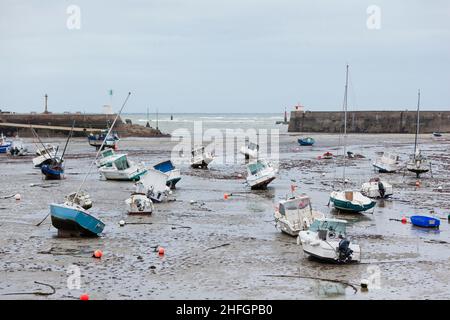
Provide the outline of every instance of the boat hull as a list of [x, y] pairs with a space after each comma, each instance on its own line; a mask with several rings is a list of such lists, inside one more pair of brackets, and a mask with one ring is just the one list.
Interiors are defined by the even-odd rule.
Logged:
[[356, 203], [353, 201], [340, 199], [335, 196], [331, 195], [330, 198], [330, 202], [332, 202], [335, 208], [339, 210], [350, 212], [361, 212], [366, 211], [374, 207], [376, 203], [373, 201], [368, 202], [370, 203]]
[[52, 225], [60, 231], [73, 236], [83, 236], [92, 237], [99, 236], [105, 227], [105, 224], [85, 211], [85, 210], [80, 207], [76, 207], [67, 205], [51, 204], [50, 209]]
[[252, 190], [266, 189], [269, 183], [270, 184], [275, 178], [275, 176], [270, 176], [272, 177], [266, 177], [260, 178], [254, 181], [250, 181], [248, 182]]
[[411, 223], [415, 226], [425, 228], [439, 228], [440, 224], [440, 220], [432, 217], [420, 216], [411, 216], [410, 219]]
[[64, 170], [62, 169], [57, 169], [53, 168], [49, 165], [47, 164], [45, 164], [41, 166], [41, 171], [44, 175], [47, 181], [48, 180], [57, 180], [61, 179], [62, 175], [64, 172]]
[[0, 146], [0, 153], [6, 153], [10, 147], [11, 147], [12, 143], [7, 143]]

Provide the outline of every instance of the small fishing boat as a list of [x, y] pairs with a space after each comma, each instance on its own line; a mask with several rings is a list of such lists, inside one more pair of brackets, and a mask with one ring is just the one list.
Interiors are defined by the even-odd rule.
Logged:
[[399, 156], [396, 154], [385, 152], [384, 152], [380, 158], [376, 160], [373, 164], [374, 169], [378, 171], [380, 173], [392, 173], [396, 172], [400, 169], [399, 160]]
[[175, 168], [173, 164], [170, 160], [168, 160], [157, 164], [153, 166], [154, 169], [162, 172], [166, 174], [167, 176], [167, 181], [166, 183], [169, 188], [174, 189], [176, 188], [176, 183], [180, 181], [181, 180], [181, 176], [180, 169]]
[[128, 208], [127, 212], [132, 215], [133, 214], [150, 214], [152, 213], [154, 208], [153, 206], [153, 202], [143, 193], [134, 193], [124, 202], [127, 204]]
[[135, 193], [144, 194], [150, 199], [154, 202], [162, 202], [166, 200], [171, 192], [169, 187], [167, 186], [167, 182], [168, 176], [164, 173], [158, 170], [153, 169], [149, 168], [140, 178], [135, 184], [136, 188]]
[[309, 196], [304, 194], [300, 195], [296, 195], [279, 201], [279, 205], [275, 210], [274, 216], [276, 225], [281, 231], [292, 236], [298, 236], [299, 231], [307, 230], [314, 220], [320, 218], [324, 218], [324, 214], [312, 209]]
[[115, 149], [117, 145], [117, 141], [121, 140], [116, 132], [108, 134], [108, 130], [102, 130], [100, 134], [96, 134], [90, 133], [88, 136], [88, 141], [90, 145], [96, 147], [94, 148], [99, 149], [102, 144], [104, 144], [103, 145], [102, 149], [107, 148], [113, 148]]
[[253, 189], [262, 189], [266, 188], [269, 183], [273, 181], [276, 177], [276, 169], [269, 163], [261, 159], [260, 159], [255, 162], [250, 163], [247, 165], [247, 169], [248, 175], [246, 179], [247, 184]]
[[11, 141], [7, 141], [3, 134], [3, 132], [0, 137], [0, 153], [6, 153], [9, 149], [11, 147], [12, 143]]
[[348, 190], [344, 191], [335, 191], [331, 192], [330, 197], [330, 202], [333, 203], [334, 207], [339, 210], [357, 213], [357, 212], [361, 212], [369, 210], [375, 206], [376, 202], [365, 196], [357, 191]]
[[330, 152], [326, 152], [320, 157], [323, 159], [333, 159], [333, 154]]
[[80, 206], [84, 209], [87, 210], [91, 208], [92, 206], [92, 201], [89, 194], [82, 190], [77, 193], [78, 192], [73, 192], [66, 196], [65, 199], [65, 204], [70, 205], [73, 203]]
[[126, 154], [122, 154], [110, 163], [103, 166], [99, 168], [99, 174], [107, 180], [115, 180], [134, 181], [139, 180], [142, 175], [146, 173], [147, 170], [141, 165], [136, 164], [128, 159]]
[[377, 177], [371, 179], [367, 182], [362, 185], [361, 192], [364, 195], [370, 198], [385, 198], [389, 197], [393, 195], [393, 188], [391, 184], [385, 181], [384, 181]]
[[245, 157], [245, 159], [251, 159], [249, 158], [255, 159], [258, 157], [259, 145], [252, 142], [250, 142], [240, 148], [240, 153], [244, 155]]
[[24, 144], [22, 139], [18, 140], [13, 141], [11, 146], [9, 149], [10, 154], [13, 156], [24, 156], [28, 153], [28, 149], [26, 145]]
[[440, 224], [440, 220], [436, 218], [432, 217], [416, 215], [410, 217], [410, 220], [412, 224], [419, 227], [430, 228], [439, 228]]
[[422, 174], [427, 172], [431, 170], [430, 169], [431, 165], [426, 158], [426, 157], [422, 155], [418, 147], [418, 137], [420, 126], [420, 89], [418, 93], [417, 114], [416, 129], [415, 137], [414, 152], [411, 156], [408, 162], [406, 167], [408, 171], [415, 173], [417, 178], [419, 178], [421, 173]]
[[442, 133], [438, 132], [433, 132], [433, 136], [436, 137], [442, 137]]
[[361, 259], [361, 250], [359, 244], [353, 244], [347, 239], [346, 230], [347, 221], [343, 220], [326, 218], [319, 218], [313, 222], [307, 231], [300, 231], [297, 239], [297, 243], [302, 246], [304, 253], [317, 259], [324, 261], [338, 263], [344, 263], [359, 262]]
[[74, 203], [70, 205], [65, 203], [63, 204], [50, 204], [50, 210], [52, 225], [62, 234], [67, 234], [71, 236], [99, 236], [103, 230], [105, 226], [103, 222], [93, 216], [80, 206]]
[[107, 165], [111, 166], [113, 161], [123, 155], [124, 154], [116, 154], [113, 149], [108, 148], [101, 151], [100, 154], [99, 158], [96, 162], [97, 167], [107, 166]]
[[200, 147], [194, 148], [191, 152], [191, 167], [196, 168], [207, 168], [209, 164], [213, 161], [214, 157], [212, 153], [207, 152], [206, 153], [204, 145]]
[[315, 140], [311, 137], [305, 137], [307, 138], [302, 138], [298, 139], [298, 143], [302, 146], [312, 146], [315, 142]]
[[57, 180], [61, 179], [64, 172], [63, 160], [60, 158], [56, 159], [50, 159], [50, 162], [42, 165], [41, 167], [41, 171], [43, 175], [44, 175], [46, 180]]

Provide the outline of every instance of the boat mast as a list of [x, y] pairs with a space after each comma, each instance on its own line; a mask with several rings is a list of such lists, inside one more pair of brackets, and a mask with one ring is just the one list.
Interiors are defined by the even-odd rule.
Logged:
[[346, 153], [347, 133], [347, 101], [348, 83], [348, 79], [349, 65], [347, 65], [346, 68], [346, 81], [345, 85], [344, 102], [343, 106], [344, 112], [344, 136], [343, 138], [344, 142], [343, 151], [344, 161], [343, 176], [343, 180], [345, 184], [345, 178], [346, 158]]
[[413, 153], [414, 159], [416, 154], [417, 148], [417, 141], [419, 132], [420, 122], [419, 112], [420, 104], [420, 88], [418, 91], [418, 97], [417, 110], [417, 114], [416, 131], [415, 138], [414, 155]]

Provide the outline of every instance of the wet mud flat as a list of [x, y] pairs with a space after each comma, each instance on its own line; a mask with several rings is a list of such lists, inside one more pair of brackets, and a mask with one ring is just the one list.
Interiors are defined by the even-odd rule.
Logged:
[[[413, 173], [374, 174], [371, 163], [383, 151], [397, 151], [405, 161], [413, 150], [413, 135], [349, 135], [348, 150], [361, 154], [366, 158], [347, 160], [346, 174], [352, 186], [358, 187], [372, 176], [379, 176], [393, 184], [395, 189], [393, 199], [379, 200], [374, 210], [363, 214], [342, 214], [327, 206], [329, 193], [342, 179], [343, 159], [321, 160], [316, 158], [327, 151], [340, 155], [338, 135], [315, 134], [316, 144], [311, 147], [301, 147], [296, 143], [298, 134], [280, 135], [280, 173], [266, 191], [251, 191], [245, 185], [246, 170], [243, 163], [223, 164], [212, 162], [209, 170], [193, 170], [186, 164], [181, 165], [182, 178], [172, 196], [172, 201], [156, 205], [152, 216], [127, 216], [124, 201], [133, 189], [132, 182], [101, 181], [95, 168], [88, 178], [85, 188], [95, 202], [91, 211], [107, 224], [100, 238], [59, 238], [49, 218], [37, 228], [36, 224], [49, 212], [49, 203], [63, 201], [64, 196], [78, 188], [96, 151], [83, 139], [74, 139], [68, 150], [65, 179], [58, 181], [44, 181], [39, 170], [32, 168], [31, 156], [16, 158], [0, 155], [0, 281], [0, 299], [78, 299], [82, 293], [88, 293], [91, 299], [320, 299], [396, 299], [400, 298], [435, 299], [448, 299], [450, 290], [450, 229], [446, 218], [450, 212], [450, 140], [434, 139], [427, 135], [421, 136], [421, 150], [432, 160], [432, 173], [420, 177], [420, 187], [416, 187], [416, 177]], [[352, 241], [359, 243], [362, 250], [362, 263], [349, 265], [324, 264], [307, 258], [293, 237], [283, 234], [274, 227], [273, 210], [279, 200], [289, 194], [291, 184], [296, 184], [299, 191], [311, 195], [313, 208], [332, 216], [349, 220], [348, 233]], [[168, 138], [155, 139], [127, 138], [119, 142], [120, 152], [128, 152], [131, 160], [153, 164], [168, 158], [175, 143]], [[442, 218], [440, 230], [424, 230], [395, 220], [416, 214], [427, 214], [433, 211]], [[378, 276], [380, 288], [370, 288], [368, 292], [361, 292], [360, 280]], [[68, 288], [73, 265], [80, 269], [81, 288]], [[92, 253], [98, 249], [104, 251], [101, 259], [92, 258]], [[5, 197], [17, 193], [23, 195], [20, 201]], [[154, 250], [160, 245], [166, 249], [162, 257]], [[64, 139], [45, 139], [45, 142], [64, 143]], [[125, 227], [118, 226], [120, 219], [126, 221]], [[224, 193], [235, 194], [226, 200]]]

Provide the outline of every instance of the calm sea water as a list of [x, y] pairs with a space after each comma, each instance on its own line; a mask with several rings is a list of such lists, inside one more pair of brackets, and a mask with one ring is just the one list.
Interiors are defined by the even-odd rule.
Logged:
[[[276, 124], [276, 121], [282, 121], [284, 117], [284, 112], [278, 113], [241, 113], [237, 114], [213, 113], [176, 113], [172, 114], [164, 113], [160, 113], [157, 118], [156, 114], [149, 114], [149, 122], [152, 127], [158, 127], [162, 132], [171, 133], [177, 129], [184, 128], [190, 130], [194, 130], [194, 123], [201, 124], [203, 130], [212, 129], [217, 129], [221, 130], [230, 129], [241, 129], [246, 130], [251, 128], [256, 130], [263, 129], [278, 129], [282, 132], [287, 132], [287, 125]], [[136, 113], [134, 114], [123, 114], [122, 119], [130, 119], [134, 124], [146, 125], [147, 121], [147, 114], [143, 113]], [[173, 120], [170, 119], [173, 114]]]

